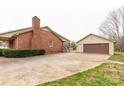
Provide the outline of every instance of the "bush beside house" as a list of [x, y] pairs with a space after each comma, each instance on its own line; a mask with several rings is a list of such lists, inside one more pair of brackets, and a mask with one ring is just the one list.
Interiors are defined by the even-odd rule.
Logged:
[[0, 56], [3, 56], [3, 53], [2, 53], [4, 49], [0, 49]]
[[76, 47], [76, 42], [72, 41], [70, 44], [70, 48], [73, 50], [76, 50], [77, 46]]
[[25, 49], [21, 50], [15, 49], [0, 49], [0, 56], [10, 57], [11, 58], [15, 58], [26, 57], [40, 55], [44, 55], [45, 54], [45, 50], [41, 49]]

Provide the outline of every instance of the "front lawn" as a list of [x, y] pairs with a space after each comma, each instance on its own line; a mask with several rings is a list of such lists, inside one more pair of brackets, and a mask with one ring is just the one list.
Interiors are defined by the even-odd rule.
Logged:
[[41, 86], [109, 86], [124, 85], [124, 65], [120, 64], [105, 63], [97, 67], [84, 72], [81, 72], [71, 76], [58, 80], [50, 82], [49, 82], [42, 84], [38, 84]]
[[109, 58], [110, 60], [117, 61], [124, 62], [124, 53], [119, 52], [115, 52], [114, 55]]

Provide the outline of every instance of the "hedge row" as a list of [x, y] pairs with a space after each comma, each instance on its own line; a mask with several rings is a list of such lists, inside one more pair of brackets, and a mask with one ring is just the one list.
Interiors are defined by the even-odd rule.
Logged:
[[45, 50], [41, 49], [26, 49], [22, 50], [14, 49], [0, 49], [0, 56], [11, 57], [15, 58], [26, 57], [40, 55], [44, 55], [45, 54]]
[[3, 55], [2, 53], [4, 49], [0, 49], [0, 56], [4, 56]]

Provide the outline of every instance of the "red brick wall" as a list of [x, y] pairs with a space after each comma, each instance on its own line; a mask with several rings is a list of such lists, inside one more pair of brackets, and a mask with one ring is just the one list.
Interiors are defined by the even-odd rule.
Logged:
[[[61, 52], [62, 50], [62, 41], [59, 39], [53, 34], [49, 31], [41, 31], [42, 39], [42, 46], [46, 51], [47, 49], [47, 52], [53, 53], [57, 52]], [[49, 47], [49, 41], [51, 41], [51, 39], [54, 43], [54, 46], [53, 47]]]
[[11, 44], [11, 41], [9, 45], [10, 46], [17, 49], [26, 49], [31, 48], [31, 42], [32, 36], [32, 32], [27, 32], [25, 33], [20, 35], [15, 39], [13, 40], [13, 44]]
[[13, 48], [13, 40], [12, 40], [10, 41], [9, 42], [9, 48]]
[[[41, 48], [46, 50], [46, 52], [51, 53], [58, 52], [62, 51], [62, 43], [60, 39], [59, 39], [49, 31], [45, 31], [41, 30], [40, 25], [40, 19], [39, 18], [35, 16], [35, 17], [32, 18], [32, 23], [33, 33], [32, 42], [32, 46], [30, 47], [35, 48]], [[52, 40], [54, 43], [54, 47], [49, 47], [48, 43], [50, 43], [48, 42]]]
[[[27, 49], [31, 48], [36, 49], [36, 48], [41, 49], [45, 49], [47, 53], [55, 53], [63, 51], [62, 50], [62, 43], [60, 39], [59, 39], [53, 34], [49, 31], [40, 31], [40, 32], [32, 42], [32, 36], [33, 32], [28, 32], [20, 35], [14, 40], [13, 41], [13, 46], [12, 43], [9, 44], [12, 46], [14, 47], [12, 48], [21, 49]], [[54, 41], [54, 46], [53, 47], [49, 47], [49, 41], [52, 41], [50, 40]], [[31, 43], [35, 44], [32, 46], [31, 47], [32, 44]]]

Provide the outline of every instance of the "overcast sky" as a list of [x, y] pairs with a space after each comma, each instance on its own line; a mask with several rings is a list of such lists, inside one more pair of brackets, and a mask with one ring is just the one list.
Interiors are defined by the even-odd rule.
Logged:
[[30, 27], [32, 23], [31, 24], [32, 20], [31, 20], [33, 16], [38, 16], [41, 20], [41, 27], [46, 25], [48, 26], [58, 33], [66, 37], [71, 40], [75, 40], [76, 41], [90, 33], [99, 34], [98, 28], [100, 25], [105, 19], [108, 13], [114, 9], [112, 8], [117, 8], [116, 2], [113, 2], [113, 6], [111, 5], [107, 5], [109, 2], [106, 5], [106, 2], [97, 2], [97, 0], [96, 1], [96, 3], [90, 2], [81, 2], [81, 0], [73, 0], [66, 2], [66, 0], [62, 0], [61, 2], [57, 0], [50, 0], [52, 1], [47, 0], [43, 1], [44, 0], [36, 0], [29, 2], [24, 1], [26, 0], [21, 0], [21, 2], [15, 1], [17, 0], [13, 0], [10, 2], [5, 2], [8, 0], [4, 0], [4, 2], [1, 2], [0, 5], [0, 32], [27, 27]]

